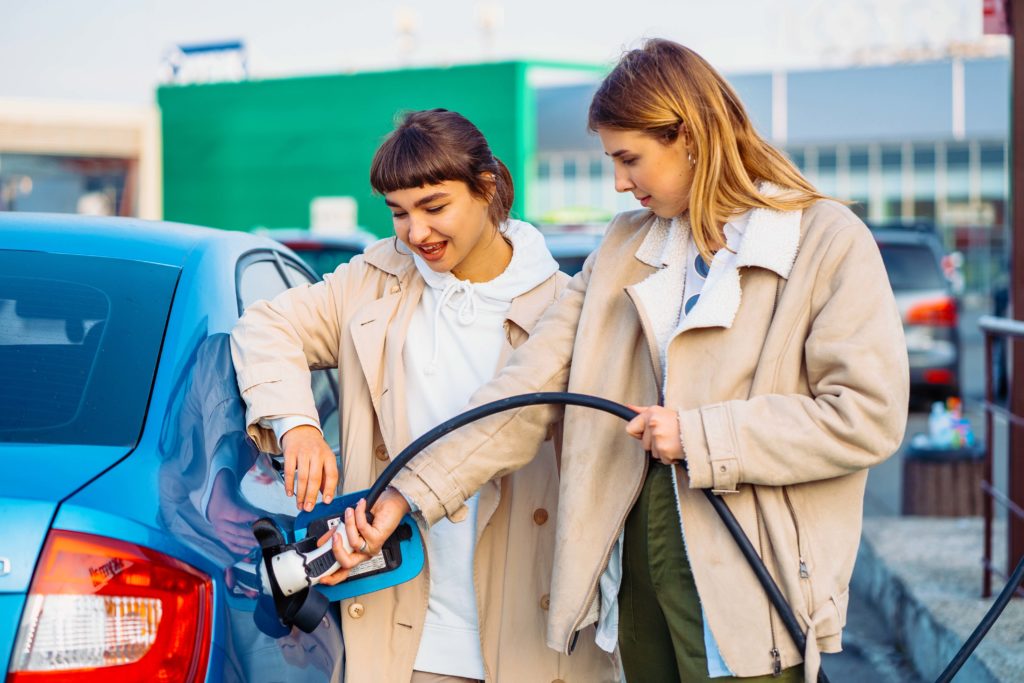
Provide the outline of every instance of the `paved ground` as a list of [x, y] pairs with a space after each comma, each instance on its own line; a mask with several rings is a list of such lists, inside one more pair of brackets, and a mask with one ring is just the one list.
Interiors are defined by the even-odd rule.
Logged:
[[866, 597], [855, 590], [851, 596], [847, 625], [844, 635], [844, 651], [839, 654], [823, 656], [823, 667], [832, 683], [923, 683], [899, 645], [891, 626], [877, 609]]
[[[875, 612], [881, 614], [906, 657], [927, 680], [934, 680], [967, 638], [990, 607], [993, 600], [980, 598], [982, 539], [980, 518], [878, 517], [866, 519], [862, 547], [854, 577], [854, 591], [874, 602]], [[959, 683], [1016, 683], [1024, 680], [1024, 599], [1012, 601], [955, 681]], [[996, 591], [1002, 588], [1002, 580], [996, 580]]]
[[[977, 518], [954, 519], [901, 517], [902, 460], [899, 454], [870, 471], [865, 502], [865, 541], [854, 578], [844, 653], [825, 657], [825, 667], [833, 683], [868, 681], [922, 683], [921, 670], [933, 681], [978, 622], [992, 601], [980, 599], [981, 520]], [[1015, 600], [955, 682], [1024, 681], [1024, 600]], [[983, 339], [975, 324], [980, 313], [967, 311], [961, 319], [961, 378], [967, 413], [980, 439], [983, 435], [984, 425], [980, 402], [984, 393]], [[927, 429], [927, 413], [914, 412], [908, 420], [906, 440]], [[996, 450], [1005, 447], [997, 433]]]

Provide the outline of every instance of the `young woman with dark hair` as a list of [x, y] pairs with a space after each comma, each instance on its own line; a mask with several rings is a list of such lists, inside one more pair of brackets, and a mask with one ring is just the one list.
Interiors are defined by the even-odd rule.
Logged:
[[[392, 212], [395, 238], [380, 241], [316, 285], [295, 288], [270, 301], [257, 302], [246, 311], [232, 334], [232, 351], [247, 412], [248, 431], [264, 451], [284, 452], [286, 489], [304, 509], [311, 510], [320, 491], [329, 503], [340, 481], [335, 458], [322, 436], [310, 390], [311, 368], [336, 367], [340, 370], [341, 488], [344, 493], [367, 488], [410, 440], [453, 415], [528, 337], [543, 312], [556, 301], [567, 283], [534, 226], [509, 218], [514, 194], [511, 177], [474, 124], [455, 112], [436, 110], [409, 113], [375, 153], [369, 181]], [[557, 511], [558, 467], [552, 439], [533, 446], [530, 466], [487, 483], [468, 500], [462, 517], [432, 526], [426, 533], [428, 562], [421, 576], [399, 587], [343, 601], [341, 615], [346, 651], [345, 681], [434, 683], [476, 681], [609, 681], [618, 678], [610, 657], [592, 645], [570, 658], [544, 646]], [[342, 554], [342, 566], [350, 568], [367, 556]], [[347, 573], [340, 570], [328, 583], [340, 581]]]

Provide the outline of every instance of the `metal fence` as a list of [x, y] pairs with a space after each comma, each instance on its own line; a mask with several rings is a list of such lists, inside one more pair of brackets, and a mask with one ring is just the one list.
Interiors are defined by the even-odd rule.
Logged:
[[[984, 316], [978, 321], [985, 338], [985, 460], [982, 487], [984, 494], [983, 508], [984, 522], [983, 586], [981, 595], [987, 599], [992, 593], [992, 574], [1006, 580], [1008, 573], [996, 566], [993, 557], [995, 503], [1004, 507], [1008, 515], [1007, 531], [1008, 567], [1017, 563], [1014, 549], [1024, 546], [1024, 515], [1024, 502], [1015, 492], [1011, 477], [1014, 472], [1015, 444], [1020, 445], [1013, 431], [1018, 427], [1024, 435], [1024, 417], [1016, 413], [1012, 402], [1008, 400], [1011, 374], [1009, 364], [1014, 343], [1024, 339], [1024, 322], [991, 316]], [[993, 453], [994, 431], [994, 416], [1007, 420], [1011, 433], [1006, 463], [1010, 475], [1006, 478], [1010, 483], [1005, 492], [995, 487], [995, 469]], [[1017, 594], [1024, 596], [1024, 589], [1018, 587]]]

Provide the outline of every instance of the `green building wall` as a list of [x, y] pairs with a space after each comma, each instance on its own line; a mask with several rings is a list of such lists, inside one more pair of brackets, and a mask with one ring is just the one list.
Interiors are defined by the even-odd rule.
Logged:
[[164, 218], [170, 220], [244, 231], [257, 227], [307, 227], [311, 200], [318, 196], [352, 195], [358, 202], [358, 223], [383, 236], [391, 230], [390, 214], [368, 184], [368, 171], [373, 153], [402, 111], [441, 107], [461, 112], [483, 131], [496, 155], [509, 167], [518, 188], [513, 214], [523, 216], [534, 166], [536, 114], [532, 91], [527, 82], [528, 64], [517, 62], [226, 83], [161, 87], [157, 94], [162, 116]]

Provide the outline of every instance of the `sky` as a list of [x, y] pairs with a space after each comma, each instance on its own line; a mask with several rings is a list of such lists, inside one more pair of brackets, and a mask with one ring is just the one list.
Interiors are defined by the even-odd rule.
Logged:
[[[814, 67], [904, 58], [910, 50], [940, 50], [952, 43], [973, 43], [981, 39], [981, 0], [633, 0], [617, 3], [598, 0], [181, 0], [0, 0], [0, 98], [31, 98], [130, 103], [153, 103], [166, 58], [175, 45], [241, 40], [245, 43], [250, 77], [259, 78], [520, 58], [611, 64], [624, 49], [637, 46], [645, 37], [667, 37], [692, 47], [726, 73]], [[1003, 38], [987, 39], [997, 50]]]

